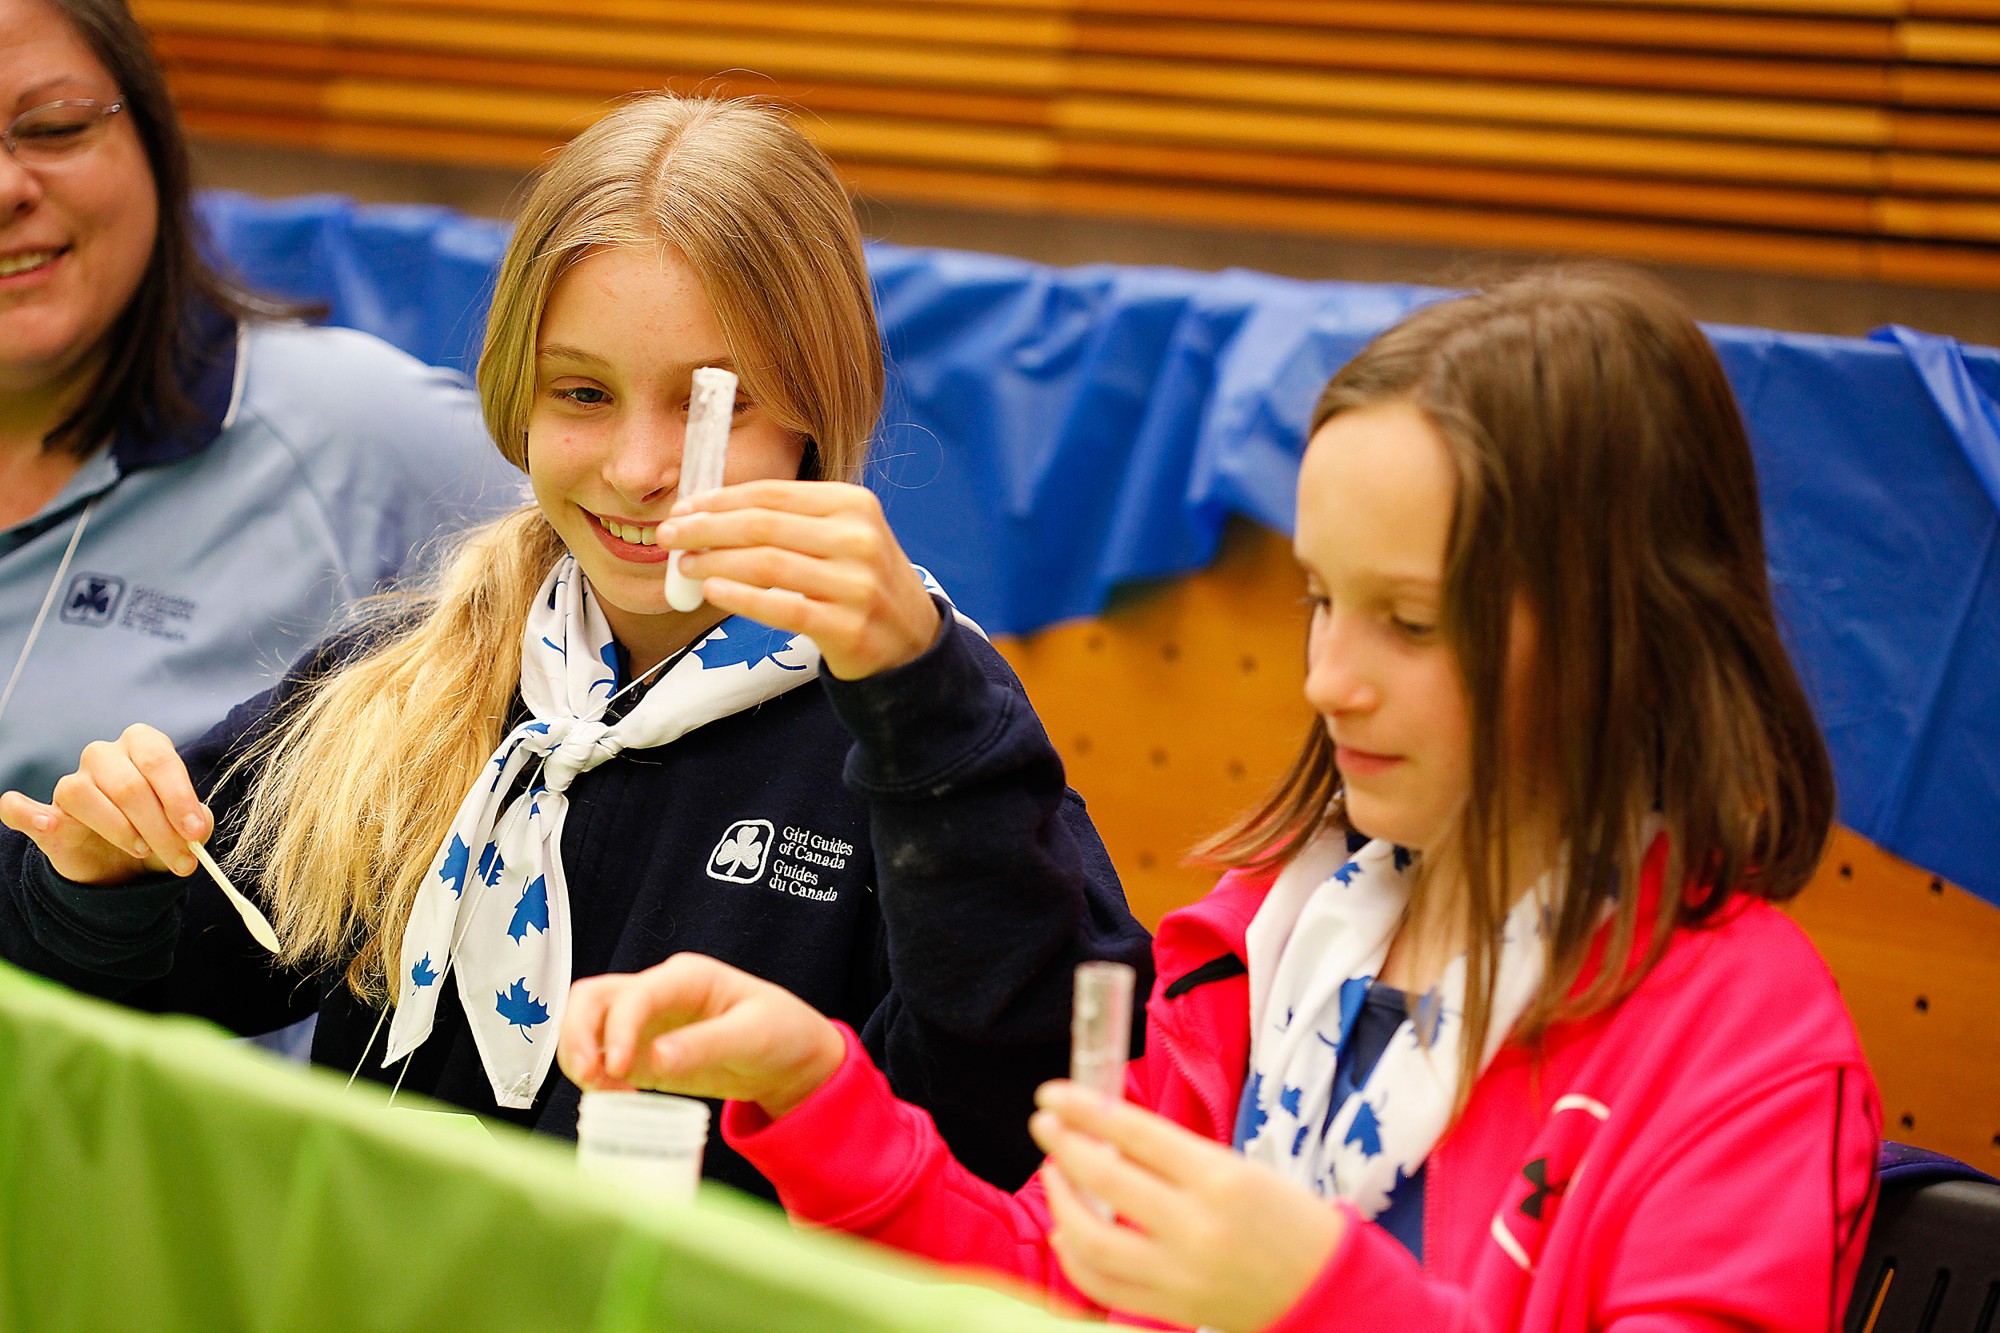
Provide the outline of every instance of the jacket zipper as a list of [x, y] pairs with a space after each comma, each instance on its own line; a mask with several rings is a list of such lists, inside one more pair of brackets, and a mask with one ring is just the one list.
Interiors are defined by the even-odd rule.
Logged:
[[1235, 1115], [1223, 1115], [1223, 1109], [1211, 1096], [1201, 1080], [1195, 1077], [1192, 1068], [1179, 1051], [1177, 1035], [1164, 1023], [1160, 1030], [1163, 1048], [1168, 1055], [1170, 1062], [1186, 1084], [1193, 1089], [1198, 1099], [1211, 1116], [1212, 1123], [1222, 1128], [1232, 1146]]

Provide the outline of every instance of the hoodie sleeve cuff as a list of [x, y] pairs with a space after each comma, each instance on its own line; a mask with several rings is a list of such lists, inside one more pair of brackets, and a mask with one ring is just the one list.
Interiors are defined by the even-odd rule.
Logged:
[[720, 1126], [725, 1140], [776, 1187], [786, 1212], [801, 1222], [849, 1231], [864, 1231], [868, 1220], [891, 1206], [920, 1174], [938, 1137], [925, 1112], [898, 1100], [850, 1027], [836, 1021], [847, 1051], [836, 1073], [791, 1111], [774, 1121], [752, 1102], [725, 1102]]
[[88, 974], [127, 981], [149, 981], [165, 975], [171, 968], [188, 882], [169, 875], [149, 876], [117, 885], [85, 885], [68, 880], [56, 873], [39, 849], [30, 849], [23, 863], [25, 890], [22, 916], [37, 944], [64, 962]]
[[847, 766], [847, 777], [861, 792], [893, 797], [929, 795], [945, 787], [1001, 739], [1020, 700], [984, 671], [973, 642], [978, 636], [957, 619], [949, 603], [935, 597], [942, 620], [938, 637], [921, 656], [901, 666], [856, 680], [841, 680], [823, 674], [821, 679], [837, 716], [858, 742]]

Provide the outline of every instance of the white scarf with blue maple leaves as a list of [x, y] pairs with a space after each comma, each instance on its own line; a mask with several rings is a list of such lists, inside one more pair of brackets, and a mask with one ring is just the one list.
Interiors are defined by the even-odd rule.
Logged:
[[[1310, 844], [1280, 873], [1246, 934], [1252, 1032], [1250, 1075], [1236, 1136], [1240, 1151], [1322, 1196], [1348, 1199], [1368, 1219], [1385, 1212], [1397, 1186], [1419, 1170], [1449, 1122], [1458, 1088], [1466, 961], [1462, 954], [1451, 962], [1433, 989], [1417, 999], [1368, 1076], [1342, 1106], [1332, 1105], [1340, 1048], [1351, 1036], [1368, 984], [1378, 974], [1404, 914], [1416, 872], [1414, 855], [1384, 840], [1372, 840], [1350, 854], [1346, 834], [1335, 831]], [[1505, 921], [1482, 1069], [1489, 1062], [1537, 990], [1544, 972], [1542, 904], [1550, 879], [1516, 903]]]
[[572, 780], [628, 749], [650, 749], [809, 682], [820, 673], [820, 653], [812, 641], [738, 617], [726, 619], [672, 665], [624, 717], [608, 724], [602, 717], [619, 686], [616, 647], [608, 624], [573, 557], [565, 555], [542, 585], [524, 633], [520, 691], [530, 717], [503, 740], [482, 780], [467, 794], [415, 900], [401, 944], [397, 1001], [384, 1064], [402, 1059], [429, 1038], [446, 972], [451, 973], [497, 1102], [507, 1108], [529, 1108], [549, 1072], [572, 974], [569, 898], [560, 851]]

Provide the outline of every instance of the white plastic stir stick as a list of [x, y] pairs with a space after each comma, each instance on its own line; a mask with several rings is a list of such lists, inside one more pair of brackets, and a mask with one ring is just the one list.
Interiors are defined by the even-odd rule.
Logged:
[[[738, 377], [730, 371], [706, 367], [694, 370], [690, 406], [684, 438], [678, 497], [690, 500], [722, 487]], [[681, 575], [679, 566], [684, 553], [676, 550], [670, 558], [666, 579], [666, 597], [672, 609], [688, 613], [702, 606], [702, 582]]]
[[200, 864], [205, 868], [238, 913], [254, 939], [273, 954], [280, 952], [280, 944], [272, 926], [261, 910], [236, 888], [202, 844], [191, 841], [187, 845]]

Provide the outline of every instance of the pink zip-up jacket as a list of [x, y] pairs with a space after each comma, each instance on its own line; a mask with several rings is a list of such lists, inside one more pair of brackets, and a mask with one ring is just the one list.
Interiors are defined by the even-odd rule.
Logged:
[[[1423, 1262], [1344, 1203], [1351, 1225], [1315, 1280], [1272, 1333], [1358, 1329], [1643, 1333], [1704, 1330], [1838, 1330], [1872, 1215], [1880, 1120], [1878, 1094], [1831, 976], [1800, 929], [1767, 903], [1739, 898], [1701, 929], [1678, 929], [1663, 959], [1634, 993], [1610, 1011], [1554, 1029], [1536, 1050], [1505, 1046], [1478, 1081], [1463, 1115], [1427, 1158]], [[1011, 1196], [959, 1167], [924, 1112], [895, 1099], [850, 1032], [847, 1059], [833, 1079], [777, 1122], [748, 1104], [730, 1103], [721, 1121], [726, 1138], [773, 1183], [794, 1219], [852, 1233], [949, 1264], [991, 1269], [1045, 1289], [1072, 1306], [1092, 1305], [1065, 1278], [1047, 1242], [1050, 1220], [1039, 1177]], [[1199, 903], [1167, 916], [1155, 942], [1158, 978], [1148, 1009], [1146, 1054], [1128, 1070], [1128, 1097], [1201, 1135], [1228, 1144], [1249, 1060], [1244, 935], [1270, 881], [1232, 873]], [[1642, 893], [1658, 893], [1663, 857], [1649, 857]]]

